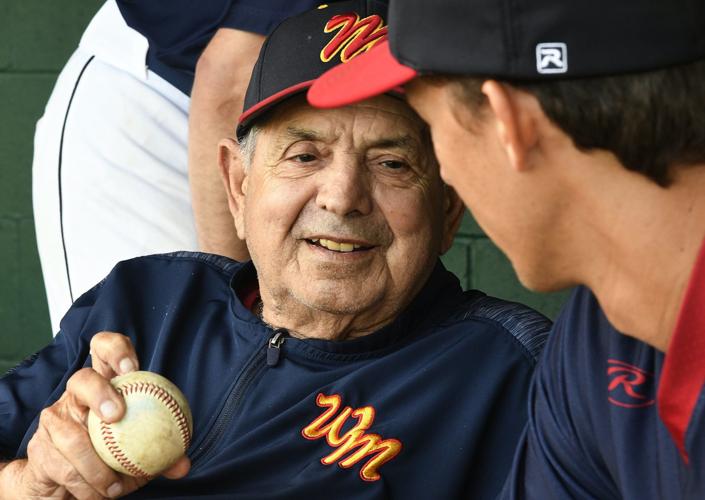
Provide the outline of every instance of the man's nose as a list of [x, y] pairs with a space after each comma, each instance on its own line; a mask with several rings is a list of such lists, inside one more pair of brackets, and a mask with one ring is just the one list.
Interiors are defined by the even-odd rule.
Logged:
[[373, 205], [372, 184], [370, 176], [362, 161], [349, 155], [334, 161], [319, 173], [320, 177], [316, 202], [319, 207], [341, 216], [360, 215], [366, 215], [371, 212]]

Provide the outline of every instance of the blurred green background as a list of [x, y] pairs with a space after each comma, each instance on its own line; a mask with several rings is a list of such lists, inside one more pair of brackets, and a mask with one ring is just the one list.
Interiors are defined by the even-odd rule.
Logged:
[[[77, 45], [83, 30], [102, 2], [95, 0], [0, 0], [0, 150], [0, 374], [51, 340], [51, 334], [45, 295], [36, 247], [31, 198], [31, 169], [34, 125], [41, 115], [58, 73]], [[478, 288], [492, 295], [528, 303], [553, 318], [566, 294], [537, 294], [529, 292], [519, 285], [508, 261], [484, 235], [468, 215], [454, 246], [443, 261], [457, 274], [466, 288]]]

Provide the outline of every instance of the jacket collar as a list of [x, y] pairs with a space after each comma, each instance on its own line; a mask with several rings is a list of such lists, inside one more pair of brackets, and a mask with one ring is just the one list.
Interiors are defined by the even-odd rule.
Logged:
[[[458, 279], [437, 260], [433, 270], [426, 283], [410, 303], [395, 320], [377, 331], [363, 337], [341, 341], [331, 341], [315, 339], [305, 339], [308, 348], [333, 354], [361, 354], [384, 349], [425, 329], [423, 325], [438, 323], [446, 319], [464, 298]], [[255, 285], [257, 276], [254, 264], [250, 261], [237, 267], [234, 271], [230, 282], [232, 295], [231, 302], [231, 309], [238, 323], [247, 330], [255, 330], [262, 335], [271, 336], [273, 330], [267, 325], [243, 303], [243, 298]]]

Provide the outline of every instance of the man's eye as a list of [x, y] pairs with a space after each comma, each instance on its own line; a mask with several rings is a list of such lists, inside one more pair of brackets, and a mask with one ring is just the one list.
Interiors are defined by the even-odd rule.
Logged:
[[404, 168], [408, 166], [405, 162], [396, 160], [385, 160], [380, 162], [381, 165], [387, 168], [392, 169], [400, 169]]
[[298, 154], [292, 157], [292, 159], [298, 162], [305, 163], [314, 161], [317, 159], [315, 155], [306, 153], [301, 153], [303, 154]]

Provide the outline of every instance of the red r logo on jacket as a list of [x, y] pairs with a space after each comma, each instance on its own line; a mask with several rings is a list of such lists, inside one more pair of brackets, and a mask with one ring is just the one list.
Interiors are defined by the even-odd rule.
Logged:
[[610, 379], [608, 387], [609, 396], [608, 401], [614, 405], [626, 408], [641, 408], [650, 406], [655, 403], [655, 399], [647, 394], [653, 390], [653, 385], [650, 383], [653, 379], [653, 374], [632, 365], [619, 360], [609, 359], [608, 364], [607, 374]]

